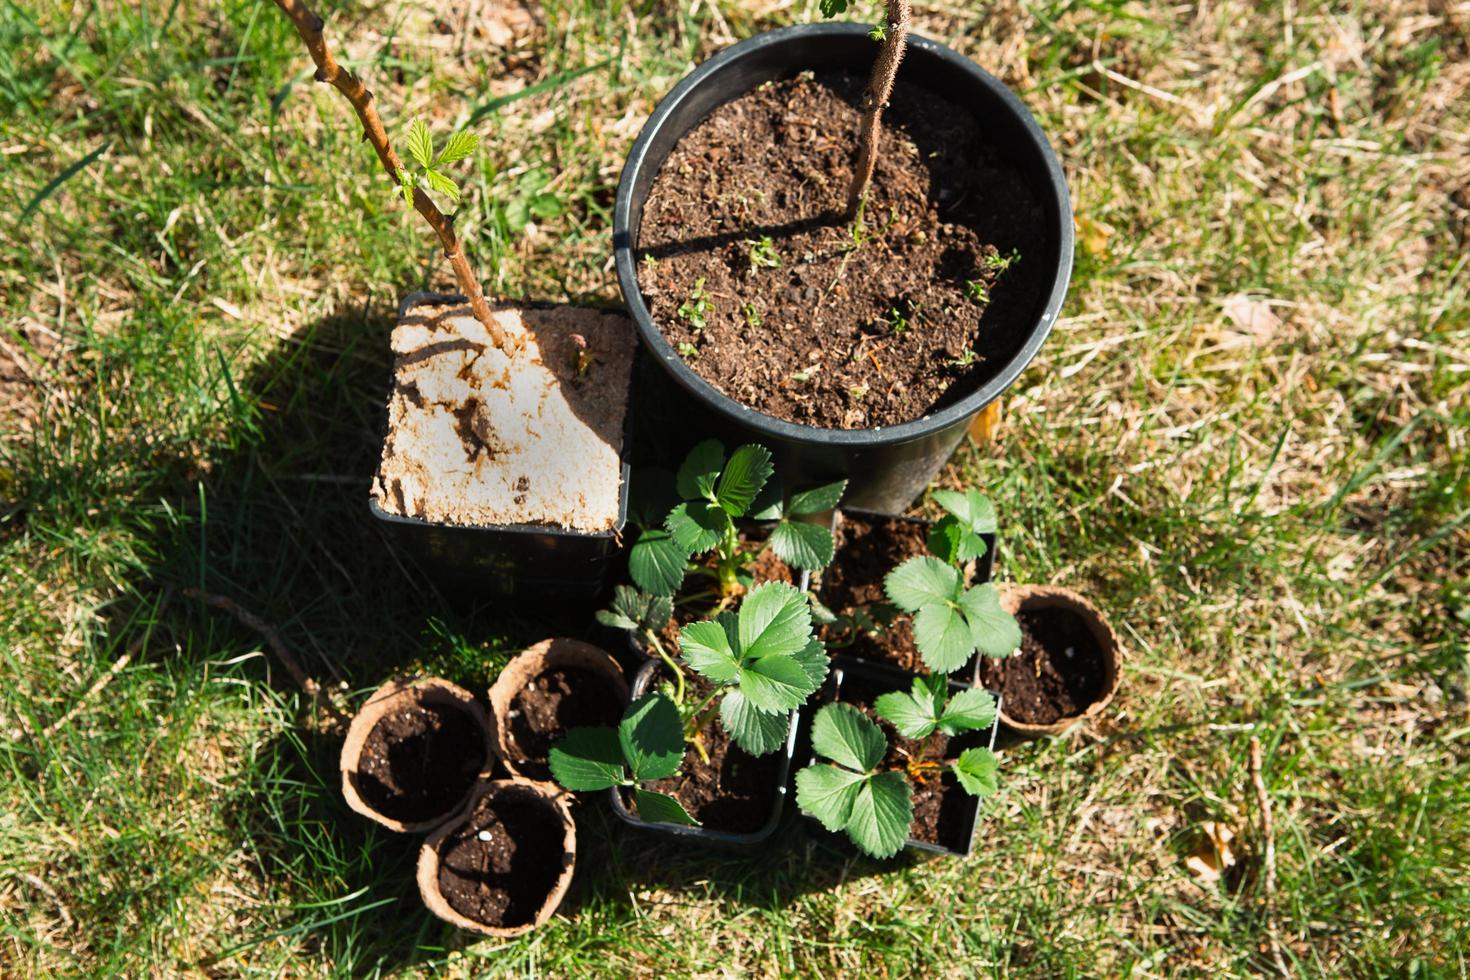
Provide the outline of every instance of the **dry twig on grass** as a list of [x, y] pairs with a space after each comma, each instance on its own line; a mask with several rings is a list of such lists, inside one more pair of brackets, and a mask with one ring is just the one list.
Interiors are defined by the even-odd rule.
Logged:
[[1263, 863], [1264, 867], [1263, 898], [1271, 954], [1275, 965], [1283, 976], [1289, 976], [1290, 972], [1285, 961], [1280, 942], [1275, 910], [1276, 880], [1276, 863], [1274, 827], [1271, 804], [1262, 773], [1262, 749], [1259, 737], [1252, 735], [1249, 745], [1249, 762], [1250, 774], [1255, 793], [1263, 843]]

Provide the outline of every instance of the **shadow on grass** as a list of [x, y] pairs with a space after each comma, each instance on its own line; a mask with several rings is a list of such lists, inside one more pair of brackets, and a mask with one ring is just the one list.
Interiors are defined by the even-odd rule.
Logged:
[[[547, 635], [577, 636], [622, 651], [592, 620], [593, 605], [538, 620], [533, 613], [453, 599], [385, 535], [367, 508], [368, 488], [380, 448], [390, 365], [391, 309], [336, 316], [316, 324], [245, 377], [232, 379], [232, 449], [201, 474], [177, 472], [156, 489], [172, 519], [160, 522], [148, 544], [149, 579], [136, 585], [137, 605], [157, 605], [156, 616], [114, 610], [115, 641], [131, 644], [145, 621], [181, 649], [218, 652], [222, 643], [249, 647], [264, 641], [255, 631], [190, 596], [190, 590], [225, 597], [271, 625], [306, 673], [350, 703], [397, 673], [434, 672], [482, 693], [512, 653]], [[428, 963], [475, 939], [440, 923], [419, 903], [414, 873], [420, 836], [391, 834], [349, 811], [341, 796], [337, 766], [342, 734], [316, 729], [310, 699], [296, 695], [281, 664], [256, 657], [232, 668], [256, 684], [269, 679], [297, 702], [297, 723], [259, 748], [234, 778], [220, 820], [273, 904], [252, 910], [250, 924], [219, 944], [199, 967], [211, 969], [298, 955], [303, 945], [351, 974]], [[774, 843], [753, 856], [680, 848], [623, 827], [599, 801], [579, 806], [579, 873], [564, 912], [595, 906], [633, 919], [635, 896], [643, 887], [720, 896], [765, 909], [778, 909], [804, 894], [885, 869], [809, 840], [791, 820]], [[656, 387], [642, 404], [635, 457], [677, 459], [702, 430]]]

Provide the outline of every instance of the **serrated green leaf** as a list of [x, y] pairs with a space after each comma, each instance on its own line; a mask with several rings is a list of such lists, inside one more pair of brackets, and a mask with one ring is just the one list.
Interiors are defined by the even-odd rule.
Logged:
[[973, 652], [973, 641], [969, 626], [958, 610], [947, 603], [938, 603], [922, 607], [913, 617], [913, 634], [924, 663], [933, 671], [947, 674], [961, 668]]
[[824, 17], [831, 18], [847, 10], [848, 0], [821, 0], [820, 5], [821, 12]]
[[664, 823], [688, 826], [700, 826], [699, 822], [690, 814], [677, 799], [669, 795], [650, 790], [638, 788], [633, 791], [638, 814], [641, 820], [647, 823]]
[[930, 679], [915, 677], [912, 692], [897, 691], [884, 694], [875, 699], [873, 706], [876, 713], [894, 725], [901, 735], [911, 739], [924, 738], [933, 732], [939, 723], [939, 714], [943, 707], [945, 680], [941, 675]]
[[598, 791], [618, 785], [624, 781], [625, 773], [624, 761], [617, 732], [607, 727], [580, 727], [570, 729], [560, 741], [550, 749], [548, 760], [553, 777], [560, 786], [573, 791]]
[[715, 497], [721, 508], [732, 517], [743, 516], [774, 471], [771, 453], [764, 446], [749, 444], [738, 447], [723, 468], [715, 493]]
[[429, 168], [433, 161], [432, 139], [428, 126], [419, 118], [413, 122], [406, 137], [406, 144], [410, 155], [414, 161], [424, 168]]
[[895, 854], [906, 842], [913, 815], [910, 788], [904, 776], [897, 772], [882, 772], [869, 777], [861, 787], [854, 801], [846, 826], [847, 834], [861, 850], [875, 858], [884, 858]]
[[770, 712], [786, 712], [798, 708], [817, 688], [801, 664], [791, 655], [773, 654], [746, 664], [741, 668], [739, 678], [740, 690], [753, 707]]
[[793, 655], [793, 659], [799, 664], [807, 675], [812, 685], [812, 689], [816, 690], [826, 678], [830, 667], [830, 660], [822, 642], [813, 637], [802, 650]]
[[988, 728], [994, 723], [997, 713], [996, 701], [991, 693], [981, 688], [970, 688], [956, 693], [944, 707], [937, 726], [947, 735], [953, 736], [969, 731], [976, 731]]
[[959, 599], [961, 584], [959, 572], [953, 567], [929, 555], [909, 559], [885, 576], [885, 591], [890, 600], [906, 612], [916, 612], [925, 606]]
[[436, 160], [436, 165], [445, 165], [465, 159], [472, 155], [478, 146], [478, 136], [468, 131], [460, 131], [450, 136], [445, 146]]
[[721, 722], [725, 730], [742, 750], [754, 756], [766, 755], [782, 747], [786, 742], [790, 727], [790, 714], [765, 712], [754, 707], [739, 690], [734, 690], [725, 695], [721, 702], [720, 713]]
[[808, 523], [782, 520], [769, 536], [768, 543], [774, 553], [790, 566], [810, 571], [820, 570], [831, 562], [834, 551], [833, 535], [826, 527]]
[[632, 703], [625, 712], [618, 728], [618, 739], [635, 781], [645, 781], [667, 778], [677, 771], [684, 754], [684, 743], [682, 725], [677, 708], [670, 699], [661, 694], [653, 693], [643, 696]]
[[998, 788], [998, 772], [999, 760], [989, 749], [982, 747], [975, 747], [963, 751], [951, 767], [961, 787], [972, 796], [985, 797], [994, 794]]
[[406, 204], [410, 207], [414, 207], [414, 191], [417, 182], [414, 175], [406, 171], [400, 170], [399, 175], [400, 185]]
[[987, 546], [983, 538], [978, 535], [968, 531], [963, 531], [960, 536], [957, 555], [957, 560], [961, 563], [970, 562], [986, 554]]
[[993, 585], [986, 583], [967, 590], [959, 601], [968, 624], [972, 647], [988, 657], [1007, 657], [1018, 649], [1022, 640], [1021, 629], [1015, 617], [1001, 607], [999, 591]]
[[928, 548], [934, 556], [947, 563], [957, 562], [961, 538], [964, 532], [957, 518], [952, 515], [947, 515], [931, 526], [927, 539]]
[[689, 554], [699, 554], [709, 551], [719, 543], [730, 523], [730, 516], [718, 506], [704, 501], [690, 501], [677, 505], [667, 516], [665, 528], [672, 533], [675, 542]]
[[673, 612], [673, 601], [668, 595], [648, 595], [644, 596], [646, 603], [645, 613], [640, 621], [640, 625], [647, 629], [656, 631], [661, 629], [671, 620]]
[[685, 625], [680, 631], [680, 654], [684, 662], [697, 672], [716, 684], [733, 684], [740, 676], [740, 663], [726, 625], [728, 614], [719, 621], [703, 621]]
[[841, 480], [794, 494], [790, 499], [787, 509], [792, 514], [803, 515], [820, 513], [832, 510], [837, 507], [847, 486], [847, 480]]
[[744, 660], [760, 659], [775, 654], [792, 654], [804, 648], [811, 638], [810, 608], [802, 592], [789, 584], [781, 582], [768, 582], [756, 587], [747, 594], [739, 609], [739, 653]]
[[595, 619], [601, 624], [610, 628], [628, 631], [636, 630], [638, 626], [637, 622], [613, 609], [605, 609], [595, 612]]
[[686, 499], [712, 499], [716, 482], [724, 466], [725, 460], [724, 447], [718, 440], [710, 439], [697, 444], [690, 452], [679, 469], [676, 478], [676, 488], [680, 497]]
[[429, 169], [425, 171], [424, 176], [432, 189], [444, 195], [453, 202], [458, 202], [460, 195], [460, 190], [454, 181], [435, 169]]
[[808, 766], [796, 774], [796, 792], [798, 805], [802, 812], [817, 819], [827, 830], [835, 832], [845, 829], [850, 819], [854, 803], [862, 786], [868, 780], [865, 775], [830, 765], [820, 764]]
[[684, 579], [690, 551], [681, 546], [669, 530], [658, 528], [649, 528], [642, 531], [629, 552], [629, 573], [635, 583], [646, 592], [660, 596], [669, 596], [678, 590]]
[[879, 727], [852, 705], [837, 703], [827, 705], [818, 711], [812, 724], [812, 744], [815, 752], [843, 766], [865, 773], [870, 771], [881, 762], [887, 750], [887, 741]]
[[945, 510], [956, 518], [963, 527], [977, 535], [996, 532], [998, 524], [995, 509], [990, 500], [975, 490], [967, 490], [963, 492], [948, 490], [937, 490], [932, 493], [935, 501]]

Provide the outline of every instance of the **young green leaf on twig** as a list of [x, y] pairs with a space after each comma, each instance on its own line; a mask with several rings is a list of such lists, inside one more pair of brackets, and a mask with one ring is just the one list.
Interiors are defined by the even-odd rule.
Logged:
[[429, 127], [421, 119], [414, 121], [407, 135], [406, 143], [411, 159], [420, 168], [416, 171], [400, 167], [398, 174], [399, 185], [406, 202], [412, 207], [414, 189], [420, 186], [444, 196], [454, 205], [460, 200], [460, 191], [456, 182], [445, 173], [443, 168], [472, 156], [478, 145], [478, 137], [473, 133], [462, 131], [452, 134], [436, 156]]

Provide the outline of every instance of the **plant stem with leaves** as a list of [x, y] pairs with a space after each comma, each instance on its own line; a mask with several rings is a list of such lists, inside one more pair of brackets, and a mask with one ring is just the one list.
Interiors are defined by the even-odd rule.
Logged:
[[[344, 95], [356, 112], [363, 127], [364, 139], [372, 145], [384, 169], [392, 180], [401, 186], [406, 172], [388, 137], [374, 104], [374, 97], [357, 76], [336, 61], [323, 36], [324, 21], [299, 0], [274, 0], [290, 20], [305, 44], [317, 68], [316, 81], [329, 83]], [[405, 195], [439, 238], [461, 290], [468, 299], [475, 317], [486, 329], [496, 347], [512, 354], [516, 347], [493, 317], [478, 279], [471, 268], [454, 230], [452, 216], [446, 216], [420, 186], [414, 185], [405, 188]]]
[[[858, 162], [848, 189], [845, 212], [847, 220], [854, 220], [871, 182], [878, 156], [882, 112], [888, 106], [899, 66], [905, 51], [911, 16], [910, 0], [886, 0], [887, 21], [885, 25], [873, 33], [881, 45], [861, 102], [863, 114], [860, 126]], [[830, 17], [845, 10], [849, 0], [822, 0], [821, 9], [824, 15]]]

